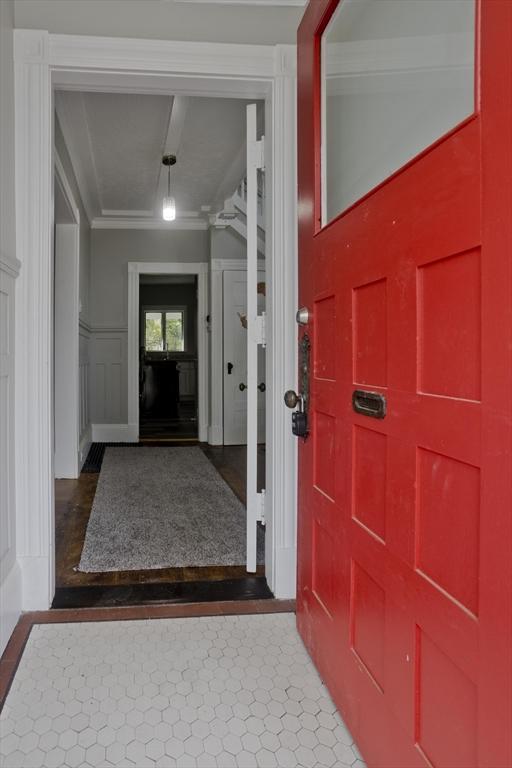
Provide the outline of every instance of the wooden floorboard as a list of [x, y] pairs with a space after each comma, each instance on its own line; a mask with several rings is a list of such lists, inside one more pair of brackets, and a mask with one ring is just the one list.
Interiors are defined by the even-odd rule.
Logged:
[[[82, 473], [77, 480], [56, 480], [55, 485], [56, 565], [56, 588], [61, 589], [90, 586], [99, 587], [125, 587], [135, 585], [164, 584], [175, 584], [187, 582], [231, 581], [235, 579], [246, 580], [248, 576], [245, 566], [219, 566], [155, 569], [149, 570], [116, 571], [104, 573], [83, 573], [76, 570], [80, 560], [99, 475], [95, 473]], [[245, 505], [245, 446], [213, 447], [201, 445], [203, 451], [238, 497]], [[264, 566], [258, 566], [256, 576], [264, 577]], [[264, 465], [264, 451], [259, 450], [259, 463]], [[244, 595], [242, 586], [238, 597]]]

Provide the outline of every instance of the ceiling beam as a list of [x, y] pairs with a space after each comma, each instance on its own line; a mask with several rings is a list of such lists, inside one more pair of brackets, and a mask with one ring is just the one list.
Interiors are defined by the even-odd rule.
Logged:
[[[179, 163], [179, 150], [185, 122], [190, 100], [189, 96], [179, 95], [173, 97], [172, 107], [170, 113], [166, 137], [163, 148], [162, 155], [169, 154], [173, 154], [177, 156]], [[155, 193], [154, 212], [156, 217], [160, 213], [159, 209], [163, 198], [167, 191], [167, 170], [162, 164], [159, 171], [157, 184]]]
[[94, 159], [83, 93], [66, 93], [55, 91], [55, 108], [58, 119], [84, 207], [90, 223], [101, 213], [101, 204], [97, 174]]

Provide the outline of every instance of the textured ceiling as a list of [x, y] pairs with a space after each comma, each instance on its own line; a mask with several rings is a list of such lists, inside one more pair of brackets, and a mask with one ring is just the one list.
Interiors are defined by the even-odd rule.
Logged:
[[92, 153], [98, 184], [98, 191], [102, 210], [147, 210], [152, 208], [160, 174], [160, 163], [165, 144], [173, 100], [167, 97], [150, 95], [91, 93], [84, 97], [86, 115]]
[[[177, 155], [177, 163], [171, 170], [171, 190], [176, 199], [178, 220], [200, 220], [222, 208], [223, 201], [233, 193], [245, 172], [245, 118], [247, 100], [162, 95], [61, 91], [56, 94], [56, 112], [89, 218], [93, 221], [115, 218], [160, 220], [162, 196], [166, 193], [167, 173], [161, 163], [162, 155], [168, 151]], [[260, 104], [260, 123], [263, 118], [263, 110]]]

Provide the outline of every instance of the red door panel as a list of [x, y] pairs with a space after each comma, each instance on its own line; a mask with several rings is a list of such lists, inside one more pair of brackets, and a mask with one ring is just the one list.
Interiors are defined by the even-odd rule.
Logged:
[[[298, 37], [300, 305], [310, 308], [312, 319], [305, 329], [311, 339], [311, 392], [308, 439], [299, 441], [299, 519], [298, 628], [369, 766], [409, 767], [433, 765], [445, 768], [512, 767], [512, 569], [512, 363], [512, 1], [485, 0], [479, 5], [477, 81], [479, 89], [477, 112], [325, 227], [320, 227], [320, 36], [337, 3], [327, 0], [310, 0]], [[377, 392], [386, 398], [386, 416], [378, 420], [353, 411], [353, 390]]]

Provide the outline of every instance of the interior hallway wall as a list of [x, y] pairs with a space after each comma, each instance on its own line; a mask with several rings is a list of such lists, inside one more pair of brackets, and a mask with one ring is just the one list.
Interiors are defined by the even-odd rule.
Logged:
[[15, 286], [19, 265], [16, 259], [15, 216], [15, 190], [14, 157], [15, 152], [13, 39], [14, 4], [11, 0], [1, 0], [0, 5], [0, 237], [0, 655], [3, 650], [18, 618], [21, 607], [21, 572], [17, 561], [14, 456], [14, 432], [15, 384], [14, 380]]
[[91, 268], [91, 278], [92, 374], [91, 378], [92, 394], [92, 420], [94, 424], [123, 425], [128, 423], [127, 349], [128, 301], [128, 262], [208, 262], [210, 253], [209, 234], [207, 230], [170, 230], [98, 229], [92, 231]]

